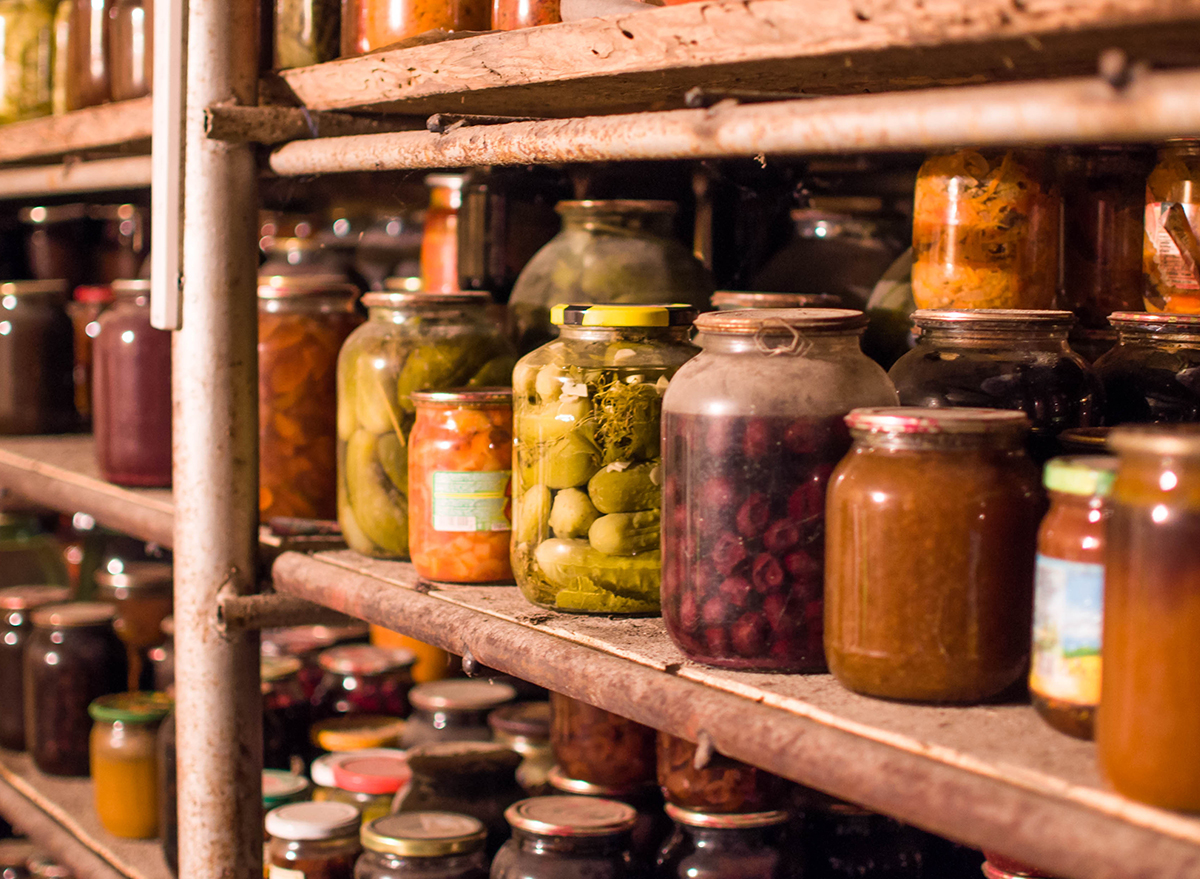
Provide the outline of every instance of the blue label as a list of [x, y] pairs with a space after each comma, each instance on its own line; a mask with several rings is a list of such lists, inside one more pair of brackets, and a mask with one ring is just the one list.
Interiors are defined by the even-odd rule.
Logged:
[[1033, 642], [1030, 685], [1035, 692], [1056, 699], [1082, 705], [1095, 705], [1099, 701], [1103, 612], [1104, 568], [1101, 564], [1067, 561], [1038, 554], [1036, 567]]

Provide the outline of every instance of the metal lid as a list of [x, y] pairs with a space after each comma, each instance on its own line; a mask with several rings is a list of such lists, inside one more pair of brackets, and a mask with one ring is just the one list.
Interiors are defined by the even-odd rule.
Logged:
[[418, 293], [423, 290], [423, 278], [419, 276], [393, 276], [385, 279], [384, 284], [385, 291], [398, 292]]
[[561, 200], [556, 205], [556, 211], [561, 214], [578, 211], [590, 211], [597, 212], [608, 211], [624, 213], [652, 213], [673, 215], [678, 212], [678, 206], [674, 201], [666, 200], [604, 199], [598, 200]]
[[517, 703], [496, 708], [488, 716], [489, 726], [497, 733], [534, 739], [548, 740], [550, 735], [551, 711], [549, 702], [543, 701]]
[[340, 296], [351, 298], [357, 295], [359, 291], [357, 286], [347, 281], [345, 275], [333, 274], [312, 274], [308, 275], [258, 275], [257, 295], [261, 299], [277, 299], [307, 296]]
[[101, 602], [69, 602], [64, 604], [48, 605], [33, 611], [31, 618], [35, 626], [45, 628], [77, 628], [103, 626], [110, 626], [116, 614], [115, 608], [110, 604]]
[[623, 786], [608, 786], [568, 777], [560, 765], [555, 765], [547, 772], [547, 782], [556, 790], [564, 793], [595, 797], [606, 797], [617, 798], [631, 796], [655, 787], [655, 782], [636, 782]]
[[93, 720], [112, 723], [116, 722], [136, 724], [151, 723], [161, 721], [173, 707], [173, 699], [164, 693], [156, 692], [132, 692], [101, 696], [90, 703], [88, 711]]
[[302, 662], [297, 656], [277, 656], [263, 655], [260, 659], [260, 678], [263, 683], [273, 683], [298, 673], [302, 667]]
[[466, 178], [466, 174], [447, 173], [427, 174], [423, 181], [427, 187], [442, 187], [454, 189], [462, 189]]
[[268, 812], [265, 821], [266, 832], [276, 838], [299, 841], [328, 839], [353, 836], [359, 831], [360, 819], [359, 810], [351, 804], [333, 801], [295, 803], [281, 806]]
[[21, 585], [0, 589], [0, 609], [11, 610], [28, 610], [49, 604], [61, 603], [69, 601], [71, 591], [66, 587], [54, 585]]
[[386, 748], [399, 742], [407, 722], [399, 717], [379, 715], [350, 715], [320, 721], [312, 726], [309, 739], [324, 750], [334, 752], [344, 752], [357, 751], [368, 748]]
[[356, 752], [350, 752], [337, 756], [330, 764], [336, 787], [349, 791], [377, 795], [393, 794], [408, 782], [412, 774], [403, 754], [387, 755], [361, 755]]
[[914, 324], [921, 328], [959, 328], [1015, 330], [1031, 326], [1042, 329], [1068, 329], [1076, 323], [1076, 317], [1072, 312], [1063, 310], [983, 309], [946, 310], [928, 309], [917, 309], [911, 316]]
[[715, 291], [711, 297], [711, 303], [716, 309], [769, 308], [837, 308], [843, 305], [841, 297], [833, 294], [818, 294], [748, 291]]
[[163, 562], [120, 562], [115, 560], [109, 564], [121, 570], [102, 570], [95, 573], [95, 582], [104, 594], [120, 600], [131, 597], [140, 597], [144, 595], [164, 592], [170, 595], [173, 585], [173, 569], [171, 564]]
[[444, 391], [428, 391], [412, 392], [409, 396], [413, 403], [418, 405], [447, 407], [462, 403], [471, 406], [495, 405], [500, 406], [511, 405], [513, 394], [512, 387], [482, 387]]
[[608, 327], [612, 328], [631, 327], [653, 327], [686, 326], [692, 324], [697, 315], [697, 308], [686, 304], [673, 303], [658, 305], [624, 305], [608, 304], [602, 305], [568, 304], [555, 305], [551, 309], [551, 324], [558, 326]]
[[20, 280], [0, 282], [0, 296], [10, 296], [54, 294], [65, 295], [67, 286], [66, 279], [52, 279], [50, 280]]
[[1137, 331], [1185, 335], [1200, 334], [1200, 314], [1155, 313], [1143, 312], [1116, 312], [1109, 315], [1108, 319], [1111, 325], [1119, 331]]
[[353, 675], [376, 675], [411, 667], [416, 661], [416, 655], [407, 649], [399, 648], [381, 648], [370, 645], [354, 644], [327, 649], [318, 656], [318, 664], [322, 669], [336, 674]]
[[508, 684], [484, 680], [452, 679], [418, 684], [409, 691], [408, 698], [413, 707], [428, 711], [444, 710], [455, 711], [489, 710], [516, 698], [516, 690]]
[[[313, 759], [309, 767], [309, 774], [314, 785], [330, 788], [337, 787], [333, 769], [335, 763], [345, 756], [349, 756], [352, 752], [337, 752], [323, 754]], [[372, 747], [353, 750], [352, 755], [356, 757], [399, 757], [403, 759], [406, 755], [404, 751], [396, 748], [381, 747], [377, 748]]]
[[424, 744], [409, 748], [407, 752], [408, 762], [415, 774], [443, 774], [461, 777], [479, 775], [507, 776], [514, 772], [524, 759], [509, 747], [493, 742], [459, 741], [450, 741]]
[[603, 798], [578, 796], [555, 796], [527, 798], [514, 804], [505, 811], [505, 818], [514, 829], [545, 836], [576, 837], [609, 836], [631, 830], [636, 823], [637, 813], [635, 809], [623, 803]]
[[1088, 428], [1075, 428], [1066, 430], [1059, 433], [1057, 438], [1059, 443], [1066, 451], [1093, 454], [1100, 454], [1105, 452], [1107, 448], [1107, 439], [1112, 430], [1112, 427], [1092, 427]]
[[415, 309], [477, 306], [483, 306], [491, 303], [491, 295], [483, 291], [458, 291], [453, 293], [397, 292], [372, 292], [364, 294], [361, 301], [366, 307], [403, 308], [411, 308]]
[[1108, 442], [1109, 447], [1120, 453], [1139, 453], [1172, 457], [1187, 457], [1200, 455], [1200, 424], [1141, 424], [1116, 427], [1112, 430]]
[[790, 817], [789, 812], [781, 810], [753, 813], [731, 814], [714, 814], [688, 810], [668, 802], [664, 807], [668, 816], [677, 823], [689, 826], [716, 829], [745, 829], [780, 825], [786, 823]]
[[844, 419], [850, 429], [859, 434], [972, 434], [1025, 433], [1030, 427], [1029, 419], [1024, 413], [1017, 411], [977, 408], [878, 407], [853, 409]]
[[789, 334], [792, 330], [837, 332], [861, 329], [867, 325], [868, 319], [864, 313], [855, 309], [832, 308], [762, 308], [710, 312], [698, 316], [694, 322], [699, 332], [735, 335], [756, 335], [762, 333]]
[[1110, 493], [1116, 475], [1117, 459], [1110, 455], [1093, 455], [1089, 456], [1065, 456], [1052, 459], [1045, 465], [1043, 483], [1048, 490], [1084, 497], [1105, 497]]
[[296, 773], [275, 769], [263, 769], [262, 774], [262, 797], [264, 808], [269, 809], [294, 800], [305, 794], [311, 786], [309, 780]]
[[368, 850], [410, 857], [436, 857], [482, 851], [487, 833], [482, 823], [474, 817], [451, 812], [431, 811], [420, 811], [392, 814], [378, 818], [363, 827], [360, 836], [363, 847]]
[[151, 281], [148, 279], [119, 279], [112, 281], [111, 285], [113, 294], [118, 297], [123, 297], [143, 295], [148, 295], [151, 291]]

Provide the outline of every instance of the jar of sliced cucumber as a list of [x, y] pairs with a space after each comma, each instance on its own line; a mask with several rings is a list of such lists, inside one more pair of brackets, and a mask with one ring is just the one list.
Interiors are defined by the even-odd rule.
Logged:
[[347, 544], [356, 551], [376, 557], [395, 558], [408, 556], [407, 479], [408, 436], [416, 414], [409, 394], [416, 391], [509, 384], [515, 358], [513, 348], [487, 314], [489, 294], [370, 293], [361, 299], [369, 311], [368, 321], [351, 334], [341, 349], [338, 362], [338, 518]]
[[536, 604], [564, 611], [607, 614], [646, 614], [659, 612], [661, 475], [660, 418], [662, 396], [674, 372], [697, 352], [688, 339], [696, 309], [683, 305], [643, 306], [566, 306], [554, 307], [551, 321], [562, 329], [560, 337], [521, 359], [514, 372], [513, 569], [523, 595]]

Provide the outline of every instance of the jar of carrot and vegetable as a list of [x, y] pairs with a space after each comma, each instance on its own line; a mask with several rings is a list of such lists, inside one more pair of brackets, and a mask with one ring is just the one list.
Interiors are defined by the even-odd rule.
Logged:
[[1196, 259], [1198, 244], [1195, 230], [1200, 214], [1200, 139], [1178, 138], [1169, 140], [1159, 147], [1157, 163], [1146, 180], [1143, 247], [1144, 304], [1147, 310], [1189, 313], [1200, 313], [1200, 264]]
[[89, 712], [94, 721], [90, 737], [90, 765], [96, 811], [102, 825], [115, 836], [134, 839], [154, 838], [159, 832], [157, 737], [160, 725], [172, 707], [172, 700], [164, 694], [149, 692], [130, 692], [101, 697], [90, 704]]

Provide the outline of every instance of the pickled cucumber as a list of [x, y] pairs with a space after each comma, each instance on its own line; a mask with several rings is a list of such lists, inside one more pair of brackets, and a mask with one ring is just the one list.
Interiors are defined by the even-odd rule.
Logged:
[[524, 416], [523, 423], [528, 429], [522, 434], [538, 443], [549, 441], [573, 432], [583, 433], [590, 439], [594, 434], [591, 403], [587, 398], [569, 397], [533, 407]]
[[407, 494], [408, 488], [408, 464], [407, 443], [393, 432], [383, 434], [378, 438], [376, 454], [384, 471], [394, 486], [399, 490]]
[[635, 463], [627, 461], [615, 462], [604, 467], [592, 477], [588, 484], [587, 492], [596, 509], [605, 514], [631, 512], [658, 508], [661, 504], [661, 466], [658, 460]]
[[516, 359], [509, 355], [500, 355], [488, 360], [467, 382], [468, 386], [477, 387], [509, 386], [512, 381], [513, 368]]
[[552, 501], [550, 489], [543, 485], [535, 485], [515, 497], [513, 512], [513, 541], [518, 544], [535, 542], [548, 532]]
[[659, 603], [659, 574], [661, 558], [659, 551], [647, 552], [637, 556], [611, 556], [597, 551], [585, 540], [551, 538], [541, 543], [535, 552], [536, 562], [547, 579], [560, 590], [570, 592], [594, 592], [598, 590], [647, 603], [648, 610], [657, 610]]
[[401, 408], [410, 412], [416, 410], [410, 399], [411, 392], [460, 386], [477, 371], [481, 363], [479, 350], [482, 340], [475, 337], [440, 341], [415, 348], [409, 355], [397, 378], [395, 392], [395, 399]]
[[392, 483], [377, 457], [377, 438], [366, 430], [358, 430], [352, 435], [345, 448], [345, 481], [350, 509], [359, 528], [382, 551], [376, 554], [406, 555], [408, 547], [407, 498]]
[[572, 433], [544, 445], [538, 468], [543, 474], [543, 482], [553, 489], [565, 489], [585, 485], [600, 468], [600, 453], [596, 446], [585, 436], [578, 433]]
[[632, 556], [659, 548], [660, 535], [660, 514], [658, 510], [628, 513], [617, 513], [601, 516], [593, 522], [588, 532], [588, 540], [593, 549], [601, 553], [620, 556]]
[[582, 538], [587, 536], [590, 528], [600, 515], [586, 492], [575, 488], [570, 488], [558, 492], [554, 499], [549, 520], [549, 524], [555, 536], [561, 538]]
[[359, 355], [351, 370], [354, 374], [352, 384], [355, 402], [355, 413], [358, 426], [373, 434], [381, 434], [394, 429], [398, 422], [398, 412], [394, 404], [396, 371], [390, 367], [378, 368], [378, 358], [364, 354]]

